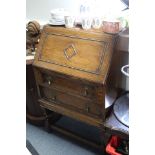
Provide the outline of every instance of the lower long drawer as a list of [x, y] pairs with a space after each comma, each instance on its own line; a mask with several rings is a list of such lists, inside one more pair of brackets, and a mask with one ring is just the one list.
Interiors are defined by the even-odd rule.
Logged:
[[98, 105], [94, 103], [89, 99], [85, 99], [80, 97], [76, 97], [66, 93], [53, 89], [46, 87], [40, 86], [40, 89], [41, 97], [48, 101], [52, 104], [57, 104], [59, 105], [75, 111], [79, 111], [85, 114], [94, 116], [95, 117], [102, 117], [103, 113], [102, 108]]
[[79, 121], [81, 121], [91, 125], [99, 127], [103, 127], [103, 125], [104, 119], [99, 117], [95, 117], [97, 118], [81, 113], [77, 111], [72, 110], [68, 108], [64, 107], [59, 104], [55, 104], [52, 102], [50, 102], [44, 99], [39, 99], [40, 106], [42, 107], [58, 113], [62, 114], [62, 115], [70, 117]]

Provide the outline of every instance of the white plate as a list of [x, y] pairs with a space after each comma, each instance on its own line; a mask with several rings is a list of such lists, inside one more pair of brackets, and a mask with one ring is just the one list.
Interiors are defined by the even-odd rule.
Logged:
[[53, 25], [65, 25], [65, 23], [63, 22], [52, 22], [50, 20], [48, 24]]
[[59, 20], [61, 19], [54, 19], [52, 18], [48, 20], [51, 22], [64, 22], [64, 19]]

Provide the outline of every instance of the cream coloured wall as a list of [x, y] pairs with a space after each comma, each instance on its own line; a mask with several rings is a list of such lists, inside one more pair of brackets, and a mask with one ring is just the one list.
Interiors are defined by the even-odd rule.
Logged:
[[49, 21], [50, 15], [50, 10], [57, 8], [63, 8], [68, 9], [71, 13], [76, 14], [76, 15], [80, 13], [80, 7], [82, 4], [85, 5], [89, 5], [91, 10], [91, 14], [93, 15], [97, 15], [98, 14], [103, 16], [110, 15], [114, 15], [118, 16], [123, 8], [125, 7], [121, 1], [119, 0], [26, 0], [26, 19], [27, 21], [32, 20], [37, 20], [43, 24], [47, 23]]
[[48, 22], [48, 21], [50, 17], [50, 10], [57, 8], [65, 8], [72, 12], [76, 14], [79, 13], [80, 1], [82, 0], [26, 0], [26, 15], [27, 21], [30, 20], [37, 20], [44, 24], [44, 23]]

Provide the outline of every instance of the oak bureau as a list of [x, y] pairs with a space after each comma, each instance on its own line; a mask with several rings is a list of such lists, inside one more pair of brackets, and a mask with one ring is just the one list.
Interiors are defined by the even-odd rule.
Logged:
[[53, 26], [45, 25], [43, 28], [38, 48], [33, 65], [37, 86], [39, 97], [39, 101], [40, 105], [43, 109], [47, 109], [72, 118], [86, 123], [97, 127], [101, 127], [110, 108], [117, 95], [113, 81], [114, 76], [111, 67], [115, 42], [117, 37], [117, 35], [106, 34], [106, 33], [99, 31], [91, 30], [87, 31], [79, 28], [75, 28], [69, 29], [62, 26]]

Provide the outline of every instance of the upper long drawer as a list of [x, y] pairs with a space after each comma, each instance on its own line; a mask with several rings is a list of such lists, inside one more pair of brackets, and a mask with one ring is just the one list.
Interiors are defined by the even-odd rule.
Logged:
[[37, 55], [35, 58], [34, 65], [43, 68], [59, 72], [88, 80], [96, 82], [104, 82], [107, 75], [111, 60], [113, 45], [113, 38], [111, 37], [105, 37], [100, 34], [77, 31], [56, 28], [45, 27], [43, 32], [42, 34], [37, 53]]

